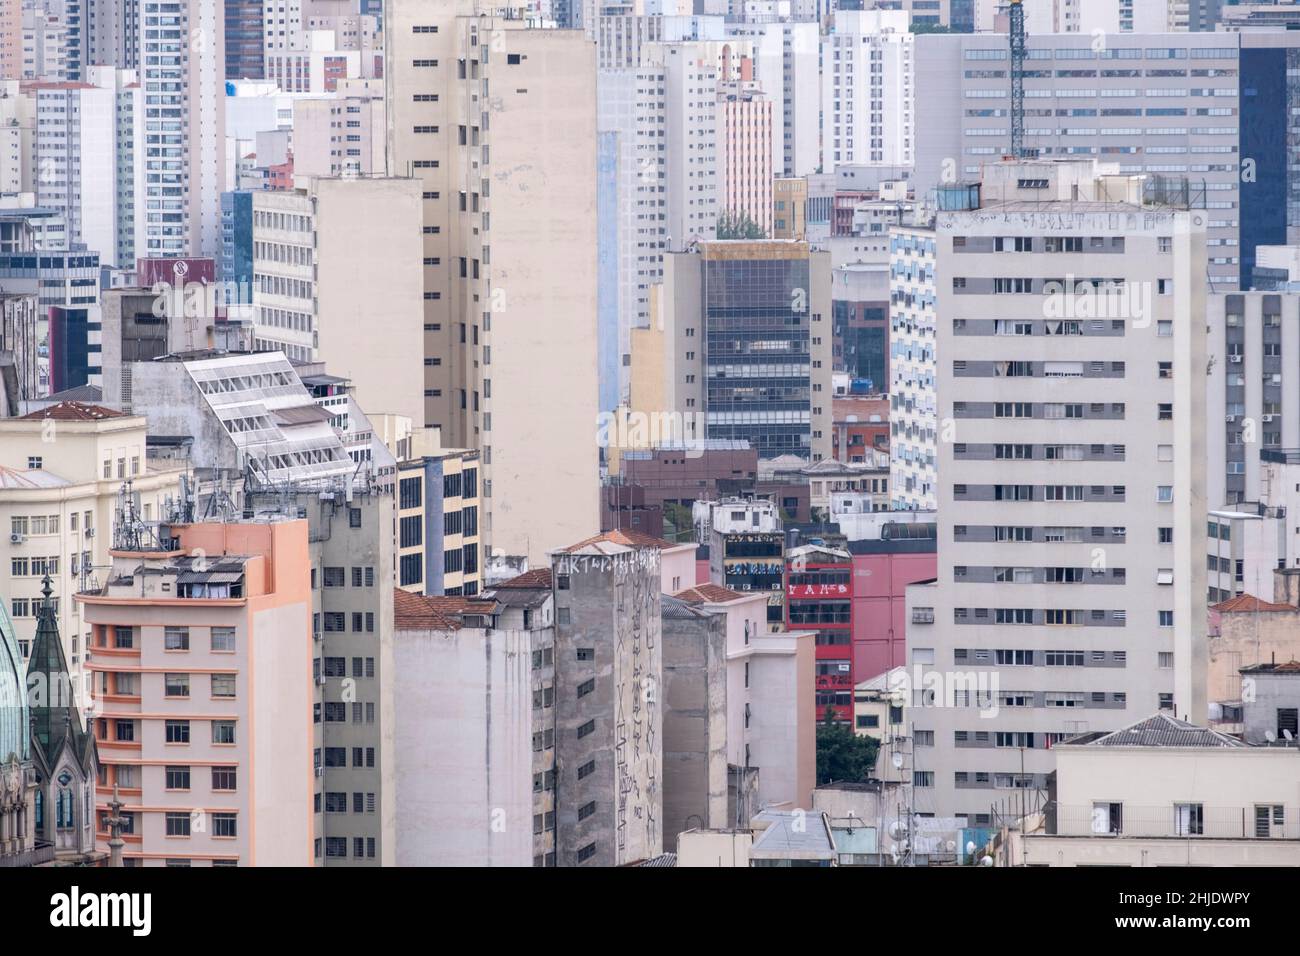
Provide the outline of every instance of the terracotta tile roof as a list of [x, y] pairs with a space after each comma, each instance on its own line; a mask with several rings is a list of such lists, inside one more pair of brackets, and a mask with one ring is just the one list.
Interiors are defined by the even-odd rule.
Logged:
[[1286, 611], [1294, 612], [1298, 609], [1290, 604], [1266, 602], [1252, 595], [1244, 593], [1227, 600], [1211, 606], [1209, 609], [1220, 612], [1252, 612], [1261, 611], [1265, 612]]
[[413, 629], [427, 628], [445, 630], [457, 630], [463, 626], [461, 616], [465, 614], [494, 614], [498, 606], [494, 601], [477, 597], [455, 596], [427, 596], [394, 589], [394, 611], [395, 627]]
[[725, 603], [755, 595], [736, 591], [730, 589], [711, 582], [707, 582], [676, 592], [673, 596], [692, 604], [707, 603]]
[[494, 589], [524, 589], [535, 590], [550, 589], [552, 585], [552, 571], [548, 568], [537, 568], [525, 572], [513, 578], [494, 586]]
[[120, 417], [125, 417], [125, 413], [95, 404], [73, 401], [64, 401], [19, 417], [23, 420], [39, 420], [50, 419], [68, 421], [95, 421]]
[[627, 547], [638, 548], [652, 547], [661, 550], [674, 548], [680, 546], [672, 542], [636, 531], [616, 529], [586, 539], [566, 548], [559, 549], [564, 552], [572, 553], [593, 545], [604, 543], [611, 543]]

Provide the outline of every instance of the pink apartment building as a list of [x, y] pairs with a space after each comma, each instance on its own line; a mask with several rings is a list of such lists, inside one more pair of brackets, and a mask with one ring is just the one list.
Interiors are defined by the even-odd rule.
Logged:
[[773, 229], [772, 101], [753, 81], [752, 59], [741, 57], [733, 70], [729, 54], [724, 60], [722, 78], [718, 88], [718, 111], [721, 157], [721, 192], [718, 214], [734, 217], [743, 214], [763, 229], [763, 236], [770, 237]]
[[[92, 636], [87, 666], [93, 675], [93, 726], [101, 756], [96, 805], [100, 821], [116, 786], [128, 821], [123, 857], [126, 865], [313, 865], [313, 710], [315, 698], [307, 521], [255, 521], [161, 527], [161, 546], [145, 550], [110, 550], [112, 564], [102, 586], [77, 595]], [[109, 837], [101, 821], [97, 842], [103, 850]]]

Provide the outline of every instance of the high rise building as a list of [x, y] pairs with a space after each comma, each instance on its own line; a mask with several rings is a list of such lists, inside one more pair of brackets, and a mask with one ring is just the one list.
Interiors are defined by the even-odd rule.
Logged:
[[558, 865], [616, 866], [660, 855], [664, 845], [661, 573], [660, 550], [654, 543], [600, 536], [554, 553], [551, 566], [555, 613], [555, 765], [566, 770], [557, 777], [555, 793], [556, 818], [555, 849]]
[[38, 83], [27, 86], [36, 100], [35, 173], [34, 178], [38, 204], [57, 211], [65, 220], [67, 241], [99, 253], [101, 262], [127, 268], [134, 266], [137, 250], [142, 248], [144, 219], [137, 207], [137, 196], [142, 194], [146, 178], [143, 145], [144, 121], [144, 92], [132, 72], [105, 67], [89, 67], [86, 82]]
[[93, 724], [105, 771], [96, 795], [97, 820], [115, 792], [125, 798], [124, 860], [136, 866], [191, 865], [310, 865], [314, 857], [312, 748], [314, 699], [307, 521], [260, 520], [164, 526], [142, 538], [130, 524], [120, 524], [103, 586], [83, 589], [76, 597], [91, 628], [97, 713]]
[[830, 455], [832, 343], [829, 254], [809, 249], [808, 243], [779, 240], [701, 242], [694, 250], [666, 256], [665, 280], [657, 291], [663, 314], [658, 327], [637, 338], [650, 351], [653, 337], [660, 339], [659, 371], [646, 377], [662, 380], [661, 407], [632, 407], [639, 414], [673, 413], [682, 431], [664, 440], [695, 438], [744, 440], [759, 451], [760, 460], [790, 454], [815, 462]]
[[982, 187], [958, 187], [972, 208], [939, 212], [935, 225], [936, 399], [939, 419], [955, 429], [937, 443], [938, 580], [909, 588], [908, 646], [916, 752], [914, 783], [919, 806], [942, 815], [983, 813], [1009, 791], [1043, 786], [1053, 764], [1048, 748], [1076, 733], [1117, 728], [1158, 709], [1205, 721], [1205, 432], [1204, 235], [1207, 213], [1144, 202], [1139, 178], [1102, 174], [1090, 162], [1010, 161], [985, 168]]
[[822, 170], [829, 173], [842, 164], [865, 163], [908, 166], [914, 161], [916, 142], [914, 37], [908, 30], [908, 15], [902, 11], [871, 11], [839, 9], [835, 14], [833, 29], [822, 39]]
[[423, 183], [424, 427], [439, 426], [448, 445], [481, 449], [484, 542], [491, 548], [540, 560], [546, 549], [587, 536], [598, 527], [597, 382], [597, 182], [595, 48], [580, 32], [530, 28], [525, 21], [490, 15], [471, 0], [432, 7], [418, 0], [401, 0], [385, 5], [385, 35], [390, 174], [415, 177]]
[[[151, 158], [142, 195], [138, 197], [144, 233], [144, 248], [136, 254], [155, 257], [216, 256], [220, 253], [220, 195], [227, 188], [224, 139], [225, 87], [225, 53], [223, 4], [218, 0], [142, 0], [139, 13], [140, 81], [150, 95], [144, 106], [145, 124], [144, 152]], [[191, 43], [191, 36], [204, 36], [205, 43]]]
[[[1153, 195], [1184, 179], [1192, 201], [1207, 211], [1207, 267], [1212, 292], [1251, 287], [1257, 245], [1285, 245], [1300, 234], [1300, 204], [1290, 199], [1296, 174], [1282, 145], [1300, 126], [1300, 91], [1287, 82], [1287, 71], [1300, 63], [1300, 38], [1293, 32], [1107, 34], [1106, 48], [1095, 51], [1091, 34], [1038, 36], [1029, 30], [1025, 90], [1025, 146], [1044, 158], [1089, 158], [1116, 163], [1124, 174], [1147, 174]], [[1008, 47], [1005, 35], [923, 36], [916, 41], [917, 92], [927, 105], [927, 121], [916, 129], [916, 196], [925, 197], [936, 185], [976, 179], [982, 165], [1010, 152]]]
[[891, 502], [893, 510], [934, 510], [937, 499], [936, 464], [940, 425], [934, 388], [936, 369], [936, 235], [929, 226], [899, 226], [891, 229], [889, 279], [889, 359]]
[[325, 360], [332, 372], [350, 379], [363, 407], [373, 413], [394, 413], [420, 420], [425, 410], [420, 394], [424, 373], [420, 363], [421, 333], [413, 317], [422, 311], [421, 252], [421, 182], [412, 178], [367, 177], [298, 178], [293, 190], [256, 191], [253, 196], [254, 335], [257, 349], [279, 349], [295, 361]]

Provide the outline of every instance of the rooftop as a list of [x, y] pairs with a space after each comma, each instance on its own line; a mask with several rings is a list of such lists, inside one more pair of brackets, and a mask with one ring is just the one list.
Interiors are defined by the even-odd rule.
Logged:
[[69, 481], [53, 473], [40, 469], [34, 469], [22, 470], [0, 465], [0, 490], [24, 490], [63, 487], [69, 485]]
[[52, 419], [64, 421], [95, 421], [126, 417], [125, 413], [108, 408], [104, 406], [80, 401], [63, 401], [21, 416], [19, 420], [37, 420]]
[[1272, 674], [1300, 676], [1300, 661], [1292, 660], [1282, 663], [1263, 663], [1240, 668], [1240, 674]]
[[617, 529], [599, 534], [562, 549], [557, 549], [562, 553], [576, 553], [582, 550], [606, 544], [618, 545], [629, 548], [654, 548], [658, 550], [674, 549], [683, 546], [669, 541], [636, 531]]
[[1064, 741], [1060, 745], [1098, 747], [1120, 747], [1239, 748], [1248, 746], [1237, 738], [1175, 718], [1165, 713], [1159, 713], [1126, 727], [1112, 732], [1092, 732]]
[[552, 571], [548, 568], [537, 568], [525, 572], [515, 577], [494, 586], [493, 590], [508, 589], [524, 589], [539, 590], [544, 589], [549, 590], [552, 586]]
[[735, 591], [709, 581], [695, 586], [678, 591], [672, 596], [689, 604], [700, 604], [705, 603], [720, 604], [742, 599], [753, 597], [761, 592], [746, 593]]
[[1297, 608], [1289, 604], [1268, 602], [1246, 593], [1210, 606], [1210, 610], [1222, 613], [1263, 612], [1297, 612]]
[[394, 589], [394, 624], [397, 629], [425, 629], [455, 631], [465, 626], [463, 615], [491, 615], [497, 613], [497, 603], [491, 599], [459, 596], [434, 596], [413, 594], [400, 589]]

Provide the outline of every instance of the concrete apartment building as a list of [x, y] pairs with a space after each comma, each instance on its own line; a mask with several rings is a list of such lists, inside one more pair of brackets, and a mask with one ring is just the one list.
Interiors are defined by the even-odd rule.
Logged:
[[[1029, 22], [1025, 88], [1025, 146], [1044, 158], [1090, 158], [1119, 164], [1121, 173], [1147, 173], [1150, 179], [1187, 177], [1194, 195], [1204, 194], [1210, 290], [1250, 289], [1256, 246], [1292, 242], [1300, 221], [1300, 205], [1290, 198], [1294, 175], [1282, 145], [1300, 119], [1286, 71], [1295, 68], [1300, 40], [1292, 32], [1107, 34], [1106, 48], [1098, 53], [1091, 33], [1051, 35], [1059, 28], [1036, 28]], [[922, 37], [916, 41], [917, 93], [927, 105], [927, 122], [916, 130], [915, 183], [918, 198], [940, 183], [977, 178], [980, 166], [1010, 152], [1008, 46], [1004, 33]]]
[[[490, 15], [471, 0], [433, 9], [418, 0], [402, 0], [384, 5], [390, 173], [419, 178], [424, 196], [424, 426], [440, 426], [446, 443], [482, 451], [483, 536], [489, 547], [540, 562], [546, 550], [591, 534], [598, 525], [598, 454], [592, 436], [597, 419], [596, 160], [595, 46], [579, 32], [528, 28], [525, 21]], [[548, 419], [538, 427], [538, 398], [543, 395]]]
[[385, 103], [380, 90], [360, 90], [338, 93], [328, 97], [298, 98], [293, 101], [294, 170], [296, 175], [331, 177], [349, 175], [382, 176], [386, 169], [386, 139], [387, 133]]
[[1252, 695], [1247, 692], [1241, 675], [1245, 668], [1285, 663], [1300, 658], [1300, 577], [1295, 570], [1276, 571], [1273, 589], [1263, 597], [1244, 593], [1209, 607], [1210, 620], [1207, 636], [1207, 692], [1211, 705], [1211, 716], [1221, 730], [1221, 723], [1240, 724], [1242, 704]]
[[7, 534], [0, 557], [0, 593], [4, 596], [20, 651], [27, 656], [34, 635], [43, 576], [49, 576], [64, 652], [79, 698], [86, 688], [80, 683], [91, 646], [91, 632], [73, 595], [100, 580], [111, 565], [109, 552], [114, 526], [122, 521], [123, 488], [129, 488], [140, 514], [152, 520], [163, 516], [167, 501], [178, 497], [178, 469], [146, 461], [146, 419], [83, 403], [62, 402], [17, 418], [0, 419], [0, 504], [0, 529]]
[[819, 25], [811, 20], [779, 18], [749, 4], [725, 25], [729, 35], [752, 40], [756, 79], [774, 105], [773, 168], [779, 176], [802, 177], [815, 172], [820, 163], [820, 133], [821, 87], [819, 67]]
[[1207, 385], [1207, 449], [1209, 460], [1207, 498], [1211, 508], [1228, 508], [1262, 500], [1264, 470], [1260, 453], [1300, 447], [1300, 379], [1294, 370], [1300, 361], [1300, 293], [1249, 292], [1210, 295], [1206, 298], [1210, 364]]
[[832, 27], [822, 39], [822, 123], [821, 170], [829, 172], [839, 165], [863, 163], [910, 166], [915, 158], [915, 78], [920, 75], [914, 64], [915, 37], [909, 30], [908, 13], [900, 11], [838, 9]]
[[[814, 633], [805, 629], [775, 633], [768, 624], [767, 595], [731, 590], [713, 582], [704, 582], [673, 595], [694, 609], [725, 620], [725, 680], [725, 747], [727, 770], [727, 827], [744, 825], [759, 808], [778, 804], [808, 806], [815, 778]], [[665, 698], [665, 725], [684, 704], [670, 693]], [[665, 661], [676, 660], [679, 649], [665, 645]], [[708, 665], [697, 645], [691, 659], [701, 665]], [[710, 703], [722, 688], [710, 682], [707, 687]], [[666, 845], [672, 845], [676, 834], [665, 830]], [[696, 682], [697, 694], [706, 690]]]
[[422, 207], [419, 179], [343, 177], [296, 179], [293, 191], [258, 191], [253, 196], [254, 344], [260, 350], [281, 350], [294, 361], [325, 361], [333, 372], [351, 380], [358, 400], [369, 412], [401, 414], [422, 422], [425, 404], [420, 396], [424, 374], [420, 361], [423, 337], [413, 316], [421, 314], [423, 290], [420, 271]]
[[431, 449], [420, 455], [399, 460], [397, 468], [397, 514], [398, 536], [396, 558], [398, 587], [411, 593], [428, 595], [473, 596], [482, 590], [483, 570], [480, 523], [481, 503], [477, 450]]
[[935, 390], [937, 302], [936, 275], [937, 240], [933, 229], [925, 226], [897, 226], [890, 231], [889, 300], [890, 485], [893, 510], [933, 511], [937, 504], [937, 462], [940, 431]]
[[[95, 737], [104, 771], [96, 796], [96, 814], [104, 814], [115, 791], [125, 803], [124, 861], [135, 866], [244, 865], [309, 866], [313, 858], [311, 738], [313, 711], [311, 604], [307, 578], [308, 530], [306, 521], [255, 521], [164, 526], [151, 541], [120, 526], [111, 570], [102, 586], [83, 589], [76, 598], [91, 631], [96, 695]], [[101, 829], [101, 847], [109, 835]]]
[[1088, 733], [1053, 748], [1056, 768], [1052, 805], [1043, 819], [1022, 822], [1022, 830], [1004, 830], [995, 844], [995, 864], [1003, 866], [1295, 866], [1300, 864], [1300, 810], [1295, 791], [1295, 751], [1289, 748], [1250, 747], [1237, 738], [1174, 719], [1170, 714], [1158, 714], [1108, 733]]
[[558, 865], [616, 866], [658, 856], [663, 850], [663, 700], [661, 595], [663, 591], [660, 548], [654, 543], [601, 535], [552, 555], [555, 613], [556, 767], [571, 768], [557, 779], [555, 849]]
[[[974, 209], [939, 213], [936, 223], [936, 393], [939, 420], [954, 422], [952, 440], [938, 443], [938, 581], [909, 588], [908, 662], [928, 684], [912, 688], [918, 749], [915, 788], [939, 815], [977, 814], [1011, 791], [1042, 786], [1052, 765], [1046, 747], [1080, 732], [1114, 729], [1159, 709], [1205, 721], [1205, 554], [1204, 333], [1204, 212], [1141, 203], [1140, 179], [1101, 175], [1091, 162], [1027, 161], [985, 166], [982, 187], [953, 187], [969, 198], [983, 191]], [[985, 680], [985, 686], [954, 685], [953, 674]]]
[[421, 596], [395, 591], [395, 702], [404, 713], [422, 715], [420, 720], [402, 720], [396, 728], [398, 865], [478, 866], [555, 866], [555, 749], [554, 622], [549, 581], [539, 588], [517, 587], [511, 580], [492, 595], [477, 598]]
[[313, 663], [323, 718], [314, 728], [313, 744], [318, 795], [346, 794], [362, 796], [359, 810], [317, 812], [318, 866], [391, 865], [395, 858], [394, 826], [392, 660], [395, 511], [392, 492], [350, 457], [325, 408], [318, 406], [281, 352], [247, 354], [204, 352], [134, 365], [134, 408], [148, 419], [157, 457], [180, 461], [193, 471], [194, 482], [182, 505], [196, 515], [285, 515], [308, 519], [312, 628], [318, 654]]
[[757, 225], [766, 237], [772, 235], [773, 189], [772, 143], [774, 136], [773, 102], [753, 79], [754, 65], [752, 59], [741, 57], [738, 64], [731, 62], [730, 54], [726, 54], [718, 91], [719, 189], [719, 215], [734, 222], [743, 218]]
[[727, 638], [726, 617], [699, 609], [679, 597], [664, 594], [661, 599], [663, 735], [662, 749], [663, 833], [669, 846], [675, 835], [693, 826], [724, 827], [729, 823], [729, 731]]
[[[145, 244], [137, 256], [217, 256], [220, 251], [220, 194], [227, 189], [224, 149], [225, 129], [225, 65], [223, 4], [215, 0], [143, 0], [139, 13], [139, 78], [145, 89], [158, 92], [144, 105], [145, 131], [142, 150], [156, 165], [147, 177], [139, 206]], [[172, 54], [191, 45], [191, 37], [202, 34], [208, 41], [181, 58]]]

